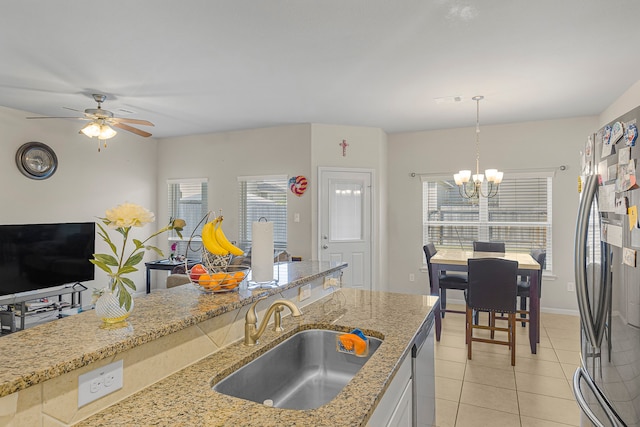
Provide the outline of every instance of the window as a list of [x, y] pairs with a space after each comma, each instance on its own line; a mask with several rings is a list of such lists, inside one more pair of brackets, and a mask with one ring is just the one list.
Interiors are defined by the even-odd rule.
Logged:
[[250, 176], [238, 178], [240, 208], [239, 209], [239, 245], [246, 250], [250, 249], [252, 238], [252, 223], [263, 217], [274, 224], [274, 250], [286, 250], [287, 244], [287, 201], [288, 183], [287, 176], [278, 175], [276, 176]]
[[505, 176], [497, 195], [491, 199], [484, 198], [468, 200], [462, 197], [452, 177], [422, 176], [423, 200], [423, 245], [430, 241], [440, 248], [463, 248], [471, 251], [474, 240], [487, 241], [504, 241], [508, 251], [527, 252], [536, 248], [547, 249], [546, 270], [552, 271], [552, 172], [516, 173], [512, 172]]
[[[168, 236], [169, 244], [176, 242], [178, 243], [176, 254], [183, 255], [187, 253], [187, 247], [189, 239], [193, 234], [195, 241], [200, 241], [202, 224], [200, 222], [208, 212], [208, 180], [205, 178], [197, 179], [182, 179], [168, 180], [168, 209], [169, 215], [173, 218], [183, 218], [186, 222], [186, 226], [182, 232], [184, 240], [180, 240], [175, 231], [172, 230]], [[190, 257], [199, 258], [200, 254], [192, 254], [191, 252], [186, 256]]]

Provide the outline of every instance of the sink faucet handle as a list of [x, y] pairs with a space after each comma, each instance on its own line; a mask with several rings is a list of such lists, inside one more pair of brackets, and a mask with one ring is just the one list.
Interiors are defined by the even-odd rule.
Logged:
[[252, 324], [256, 325], [258, 320], [257, 317], [257, 304], [261, 301], [267, 299], [266, 295], [258, 298], [249, 309], [246, 314], [245, 318], [246, 324]]
[[281, 325], [281, 312], [284, 311], [284, 306], [280, 305], [279, 305], [275, 307], [274, 314], [274, 328], [273, 330], [277, 332], [282, 332], [285, 330], [284, 329]]

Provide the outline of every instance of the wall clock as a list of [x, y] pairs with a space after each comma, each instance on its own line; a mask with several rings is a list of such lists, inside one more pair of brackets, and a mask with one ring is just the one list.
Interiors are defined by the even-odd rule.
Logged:
[[53, 175], [57, 168], [58, 162], [57, 157], [52, 148], [45, 144], [38, 142], [29, 142], [22, 145], [16, 152], [16, 164], [21, 173], [32, 179], [41, 180], [46, 179]]

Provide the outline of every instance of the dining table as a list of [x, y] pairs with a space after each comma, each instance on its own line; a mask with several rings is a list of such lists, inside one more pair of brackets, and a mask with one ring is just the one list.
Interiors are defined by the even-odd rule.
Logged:
[[[443, 271], [467, 271], [469, 259], [484, 258], [496, 258], [517, 261], [519, 273], [530, 274], [529, 317], [529, 338], [531, 353], [535, 354], [537, 350], [537, 345], [540, 341], [540, 291], [538, 285], [539, 274], [542, 274], [540, 265], [529, 253], [509, 252], [502, 253], [492, 252], [477, 252], [472, 250], [454, 249], [440, 249], [430, 260], [432, 266], [430, 282], [431, 295], [439, 296], [439, 277]], [[440, 340], [442, 321], [440, 305], [438, 302], [435, 309], [435, 317], [436, 341]]]

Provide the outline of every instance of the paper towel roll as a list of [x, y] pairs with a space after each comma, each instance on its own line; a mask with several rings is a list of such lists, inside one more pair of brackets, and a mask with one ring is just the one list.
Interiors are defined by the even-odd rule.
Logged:
[[259, 221], [252, 224], [252, 240], [251, 257], [252, 279], [254, 281], [260, 283], [273, 281], [274, 251], [273, 228], [273, 222], [263, 221]]

